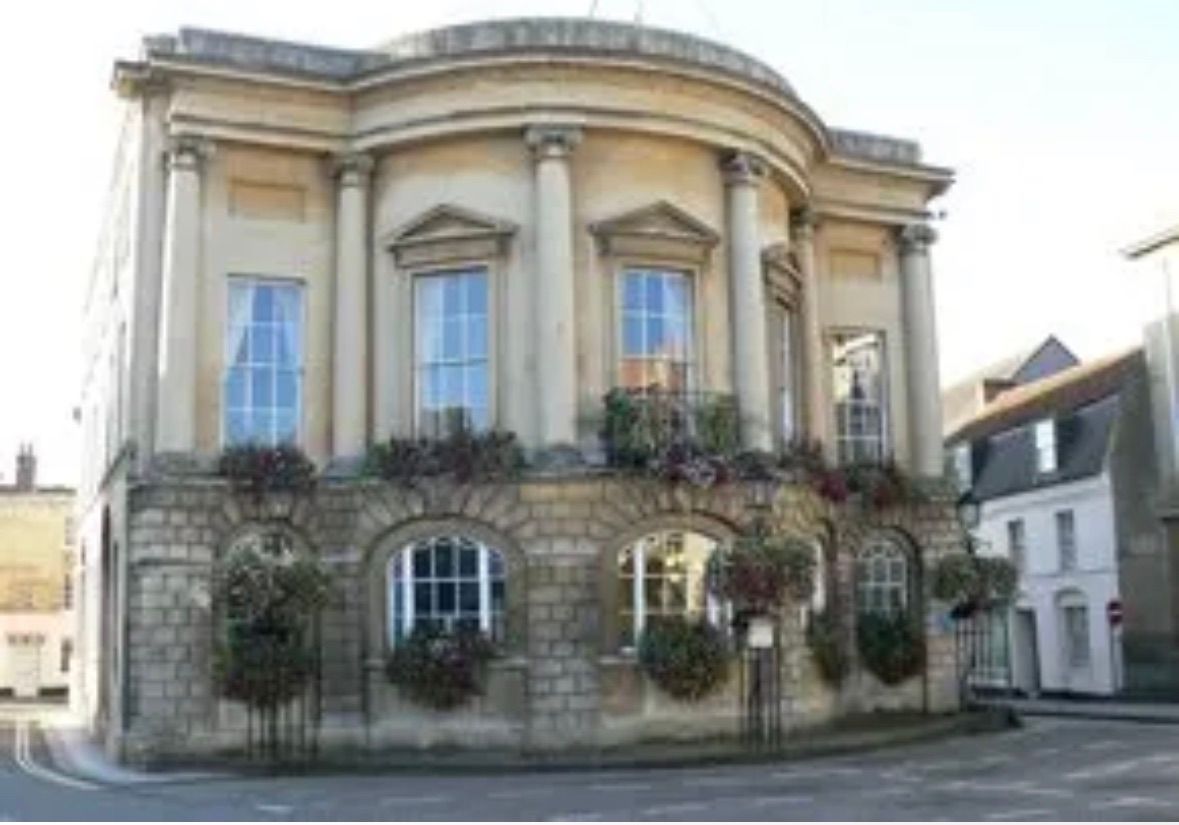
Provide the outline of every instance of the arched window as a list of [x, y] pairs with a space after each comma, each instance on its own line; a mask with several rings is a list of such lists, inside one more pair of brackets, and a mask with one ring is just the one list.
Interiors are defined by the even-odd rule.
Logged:
[[503, 555], [498, 551], [465, 536], [439, 536], [418, 541], [391, 556], [388, 563], [388, 639], [392, 646], [416, 630], [479, 630], [496, 642], [504, 639], [505, 573]]
[[856, 561], [856, 601], [859, 612], [884, 613], [894, 613], [903, 611], [908, 607], [909, 595], [909, 580], [908, 557], [904, 548], [894, 539], [884, 536], [878, 536], [871, 539], [861, 550]]
[[694, 618], [706, 617], [716, 623], [720, 618], [720, 605], [707, 593], [706, 580], [708, 562], [716, 547], [715, 541], [703, 535], [687, 531], [665, 530], [646, 535], [621, 551], [618, 558], [620, 618], [619, 631], [621, 648], [633, 648], [649, 621], [660, 617], [679, 616]]

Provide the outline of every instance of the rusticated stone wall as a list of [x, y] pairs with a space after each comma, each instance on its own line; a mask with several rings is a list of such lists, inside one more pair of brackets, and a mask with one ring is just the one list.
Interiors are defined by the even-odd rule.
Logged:
[[[325, 748], [452, 745], [551, 748], [623, 743], [649, 737], [734, 734], [738, 724], [736, 680], [719, 696], [699, 705], [683, 705], [661, 694], [617, 648], [613, 581], [618, 550], [651, 530], [674, 528], [696, 530], [723, 542], [762, 517], [779, 529], [822, 539], [831, 576], [829, 602], [846, 612], [851, 652], [853, 552], [873, 529], [900, 535], [913, 550], [918, 571], [961, 545], [951, 498], [869, 515], [849, 506], [834, 507], [803, 486], [738, 484], [703, 490], [601, 474], [529, 477], [521, 482], [460, 485], [437, 480], [406, 487], [370, 480], [325, 481], [308, 496], [273, 495], [262, 501], [233, 493], [218, 479], [180, 478], [145, 483], [130, 494], [127, 722], [117, 746], [122, 756], [133, 761], [234, 749], [244, 744], [244, 714], [215, 695], [211, 580], [218, 555], [244, 530], [278, 524], [332, 566], [337, 597], [322, 617], [322, 741]], [[507, 638], [502, 656], [491, 668], [487, 693], [456, 712], [439, 713], [412, 706], [385, 680], [385, 565], [390, 555], [419, 537], [458, 531], [485, 542], [504, 553], [507, 581]], [[839, 690], [823, 684], [809, 659], [799, 610], [788, 610], [782, 626], [785, 721], [797, 729], [843, 713], [878, 708], [951, 710], [956, 702], [952, 635], [938, 618], [945, 611], [934, 604], [927, 609], [928, 673], [896, 688], [886, 688], [857, 666]]]

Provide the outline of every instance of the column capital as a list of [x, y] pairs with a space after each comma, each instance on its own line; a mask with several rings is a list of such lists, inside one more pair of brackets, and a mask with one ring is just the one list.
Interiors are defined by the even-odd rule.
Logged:
[[921, 223], [904, 225], [897, 231], [897, 235], [902, 254], [916, 253], [921, 254], [927, 253], [928, 249], [937, 239], [937, 232], [927, 224]]
[[790, 213], [790, 224], [793, 236], [799, 240], [810, 240], [819, 224], [820, 220], [818, 214], [813, 207], [808, 205], [793, 209]]
[[165, 160], [169, 169], [199, 171], [204, 162], [214, 155], [214, 145], [212, 141], [203, 137], [187, 135], [170, 136], [165, 153]]
[[536, 159], [559, 158], [567, 157], [581, 141], [583, 134], [582, 130], [579, 126], [559, 124], [541, 124], [528, 127], [525, 132], [525, 141], [532, 150]]
[[352, 187], [364, 187], [368, 185], [375, 162], [371, 155], [362, 152], [338, 154], [332, 157], [330, 164], [332, 174], [337, 178], [341, 188]]
[[729, 185], [755, 185], [766, 175], [766, 164], [757, 156], [751, 153], [742, 151], [732, 151], [724, 154], [721, 159], [720, 164], [725, 183]]

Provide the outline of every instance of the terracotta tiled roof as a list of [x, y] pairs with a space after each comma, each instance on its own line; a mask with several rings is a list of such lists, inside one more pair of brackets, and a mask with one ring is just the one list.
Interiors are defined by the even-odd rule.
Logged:
[[949, 442], [978, 439], [1012, 428], [1028, 421], [1070, 411], [1116, 392], [1120, 388], [1126, 372], [1137, 361], [1143, 357], [1141, 348], [1137, 347], [1085, 363], [1032, 383], [1011, 389], [1001, 395], [974, 417], [963, 423], [948, 438]]

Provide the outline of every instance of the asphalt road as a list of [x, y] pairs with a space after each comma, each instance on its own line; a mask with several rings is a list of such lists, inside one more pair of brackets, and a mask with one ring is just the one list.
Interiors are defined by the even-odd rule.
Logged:
[[54, 772], [44, 742], [34, 729], [0, 728], [0, 819], [167, 820], [242, 819], [381, 819], [756, 820], [773, 819], [1060, 820], [1179, 819], [1179, 725], [1040, 718], [1015, 731], [949, 739], [855, 755], [756, 766], [497, 775], [403, 775], [225, 779], [104, 786], [78, 782]]

